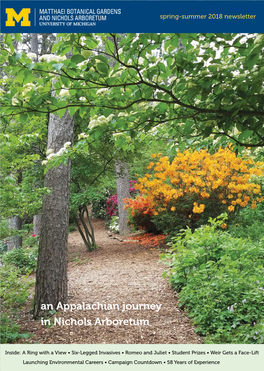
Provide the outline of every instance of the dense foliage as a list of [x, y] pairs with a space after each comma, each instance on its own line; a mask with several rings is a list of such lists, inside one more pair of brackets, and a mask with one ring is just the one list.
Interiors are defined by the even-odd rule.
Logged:
[[9, 251], [2, 256], [2, 260], [3, 264], [12, 264], [18, 268], [19, 268], [22, 274], [29, 274], [35, 271], [36, 271], [37, 265], [38, 248], [34, 247], [36, 248], [24, 248], [14, 249], [10, 251]]
[[[264, 344], [264, 324], [263, 320], [264, 312], [264, 242], [263, 238], [257, 241], [232, 236], [227, 232], [221, 231], [221, 226], [227, 217], [225, 216], [214, 220], [210, 219], [210, 225], [197, 228], [193, 234], [189, 228], [173, 240], [172, 249], [170, 253], [164, 257], [170, 266], [169, 273], [170, 281], [174, 289], [180, 292], [180, 305], [188, 310], [189, 315], [197, 326], [197, 332], [206, 337], [206, 341], [210, 343], [253, 343]], [[262, 219], [262, 237], [264, 232]]]
[[[25, 333], [20, 333], [19, 326], [15, 324], [13, 317], [14, 318], [19, 310], [27, 301], [32, 299], [32, 294], [29, 293], [34, 280], [29, 279], [29, 273], [35, 263], [34, 257], [30, 259], [29, 255], [20, 249], [7, 254], [4, 258], [1, 259], [0, 268], [1, 281], [0, 284], [0, 302], [1, 306], [0, 323], [1, 330], [0, 333], [0, 337], [1, 343], [7, 343], [14, 342], [21, 338], [27, 338], [30, 336]], [[26, 270], [27, 274], [23, 275]], [[31, 254], [35, 254], [32, 250]]]
[[[12, 115], [18, 116], [22, 123], [30, 121], [33, 116], [44, 116], [48, 113], [57, 113], [61, 118], [67, 108], [72, 116], [77, 110], [83, 117], [90, 107], [91, 120], [89, 124], [93, 136], [97, 141], [102, 134], [104, 125], [110, 125], [113, 132], [121, 131], [134, 138], [166, 122], [169, 137], [177, 140], [182, 147], [190, 145], [191, 141], [199, 136], [206, 137], [212, 134], [219, 138], [223, 136], [230, 137], [238, 146], [255, 147], [264, 146], [263, 117], [263, 56], [264, 36], [260, 34], [155, 34], [150, 33], [140, 34], [131, 33], [126, 35], [110, 34], [60, 34], [52, 49], [57, 55], [44, 55], [37, 61], [29, 54], [15, 51], [12, 37], [21, 40], [20, 35], [5, 35], [0, 63], [9, 63], [4, 67], [7, 74], [15, 76], [12, 88], [8, 85], [3, 88], [5, 93], [2, 97], [2, 119], [6, 120]], [[123, 134], [117, 140], [119, 146], [132, 149], [141, 145], [135, 141], [128, 143]], [[68, 60], [65, 55], [72, 50], [72, 57]], [[56, 90], [56, 97], [49, 93]], [[56, 83], [51, 83], [56, 76]]]

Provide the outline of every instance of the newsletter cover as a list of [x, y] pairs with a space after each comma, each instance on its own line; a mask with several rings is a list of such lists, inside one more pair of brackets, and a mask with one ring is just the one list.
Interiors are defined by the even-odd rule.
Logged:
[[18, 0], [13, 2], [1, 0], [1, 53], [0, 57], [1, 143], [0, 295], [1, 357], [2, 370], [86, 370], [210, 370], [262, 370], [264, 362], [264, 141], [264, 1], [159, 1]]

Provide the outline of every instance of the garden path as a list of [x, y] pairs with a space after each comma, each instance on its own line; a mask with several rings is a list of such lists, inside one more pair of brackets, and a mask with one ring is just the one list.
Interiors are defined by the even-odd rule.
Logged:
[[[165, 266], [159, 260], [160, 251], [156, 248], [149, 247], [135, 243], [128, 243], [109, 238], [107, 231], [102, 220], [94, 219], [93, 222], [98, 249], [91, 252], [87, 252], [78, 232], [72, 232], [69, 236], [69, 304], [95, 303], [118, 304], [120, 310], [79, 310], [56, 313], [57, 318], [82, 320], [86, 318], [91, 320], [92, 326], [65, 325], [61, 326], [54, 326], [47, 328], [41, 325], [39, 321], [33, 321], [28, 312], [25, 311], [21, 328], [35, 334], [32, 338], [26, 340], [27, 343], [68, 344], [74, 343], [85, 344], [99, 343], [104, 344], [197, 344], [202, 343], [202, 339], [196, 334], [186, 314], [178, 306], [177, 295], [162, 276]], [[129, 319], [149, 321], [149, 325], [94, 325], [97, 318], [101, 321], [106, 318], [110, 320], [120, 320]], [[152, 304], [161, 305], [160, 311], [148, 309], [122, 311], [124, 304]]]

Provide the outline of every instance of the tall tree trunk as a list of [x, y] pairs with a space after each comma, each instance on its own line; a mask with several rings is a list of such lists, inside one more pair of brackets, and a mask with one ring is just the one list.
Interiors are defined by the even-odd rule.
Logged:
[[[52, 193], [44, 197], [42, 209], [42, 214], [38, 261], [37, 267], [33, 317], [38, 318], [46, 312], [40, 306], [43, 304], [52, 304], [55, 310], [59, 302], [66, 303], [68, 298], [67, 277], [67, 251], [69, 211], [70, 176], [71, 170], [70, 159], [66, 165], [62, 164], [47, 171], [45, 178], [45, 187], [52, 189]], [[50, 117], [48, 135], [48, 149], [52, 149], [56, 153], [67, 142], [73, 142], [74, 119], [66, 112], [60, 120], [58, 116], [51, 114]]]
[[[30, 36], [30, 41], [31, 51], [36, 54], [36, 62], [38, 59], [38, 33], [31, 33]], [[33, 234], [34, 234], [38, 237], [40, 236], [41, 220], [41, 214], [37, 214], [39, 215], [34, 215], [33, 220]]]
[[[12, 231], [17, 231], [22, 229], [22, 221], [20, 217], [18, 216], [14, 216], [9, 218], [9, 228], [12, 234]], [[20, 248], [22, 245], [22, 237], [16, 236], [15, 235], [10, 237], [9, 236], [8, 241], [7, 250], [12, 250], [15, 248]]]
[[42, 214], [36, 214], [38, 215], [34, 215], [33, 220], [33, 234], [34, 234], [38, 237], [40, 236], [41, 224], [41, 220]]
[[[120, 235], [124, 235], [132, 232], [127, 223], [128, 215], [127, 210], [124, 210], [124, 206], [123, 199], [131, 197], [129, 190], [129, 165], [124, 161], [117, 159], [115, 162], [116, 177], [117, 191], [118, 206], [119, 222], [119, 231]], [[114, 59], [111, 61], [109, 57], [107, 58], [110, 60], [109, 65], [110, 67], [114, 67], [115, 63]], [[121, 41], [125, 34], [119, 34]], [[112, 41], [112, 37], [107, 37], [108, 40]], [[115, 47], [115, 53], [116, 51], [116, 45]]]
[[[22, 219], [18, 216], [13, 216], [9, 218], [9, 228], [11, 232], [12, 235], [13, 231], [17, 231], [22, 229]], [[14, 235], [10, 237], [9, 236], [7, 246], [7, 250], [12, 250], [15, 248], [21, 248], [22, 246], [22, 235], [21, 237]], [[17, 183], [20, 183], [22, 180], [22, 173], [23, 172], [19, 171], [17, 179]], [[3, 72], [4, 72], [2, 68], [0, 68], [0, 78], [3, 78], [4, 74]], [[3, 40], [3, 35], [1, 34], [0, 39], [1, 44]], [[16, 50], [17, 48], [17, 42], [13, 44], [15, 48]], [[11, 176], [13, 177], [12, 173]]]
[[30, 41], [31, 51], [36, 54], [36, 60], [38, 60], [38, 34], [36, 33], [31, 33], [30, 36]]
[[128, 215], [127, 210], [124, 210], [124, 206], [123, 199], [126, 198], [130, 198], [129, 185], [129, 167], [127, 163], [116, 159], [115, 164], [116, 175], [117, 193], [118, 208], [119, 216], [119, 231], [120, 235], [124, 235], [130, 233], [131, 231], [127, 223]]
[[[11, 234], [15, 233], [12, 231], [18, 231], [22, 229], [22, 219], [18, 216], [13, 216], [9, 218], [9, 227]], [[8, 239], [8, 250], [12, 250], [15, 248], [21, 248], [22, 246], [22, 236], [18, 236], [14, 235]], [[20, 184], [22, 181], [22, 173], [20, 170], [18, 173], [17, 179], [17, 183]], [[13, 176], [13, 174], [10, 175]]]
[[[48, 54], [51, 53], [52, 45], [53, 45], [53, 41], [51, 40], [52, 34], [50, 33], [41, 33], [43, 34], [39, 34], [42, 36], [41, 49], [40, 55]], [[53, 34], [54, 38], [55, 40], [55, 36]]]

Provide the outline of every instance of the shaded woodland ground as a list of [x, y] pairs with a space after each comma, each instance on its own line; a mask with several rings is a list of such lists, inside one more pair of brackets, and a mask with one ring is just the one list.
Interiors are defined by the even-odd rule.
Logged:
[[[32, 320], [29, 304], [22, 312], [18, 321], [22, 331], [27, 331], [34, 336], [26, 340], [20, 340], [19, 342], [47, 344], [69, 344], [73, 343], [86, 344], [98, 343], [105, 344], [198, 344], [204, 341], [196, 334], [186, 314], [178, 306], [177, 294], [173, 291], [166, 280], [161, 277], [165, 268], [163, 263], [159, 261], [160, 249], [134, 243], [124, 242], [110, 238], [102, 220], [94, 218], [93, 222], [98, 249], [87, 253], [77, 230], [69, 235], [69, 303], [76, 304], [87, 303], [92, 304], [96, 303], [119, 304], [120, 310], [77, 310], [70, 312], [60, 311], [54, 315], [58, 318], [68, 319], [72, 318], [78, 320], [88, 318], [94, 324], [97, 319], [122, 320], [131, 318], [135, 320], [139, 319], [149, 320], [149, 325], [93, 325], [89, 326], [67, 325], [59, 325], [48, 327], [43, 326], [40, 322]], [[162, 304], [160, 311], [150, 309], [122, 311], [123, 303], [130, 304]]]

